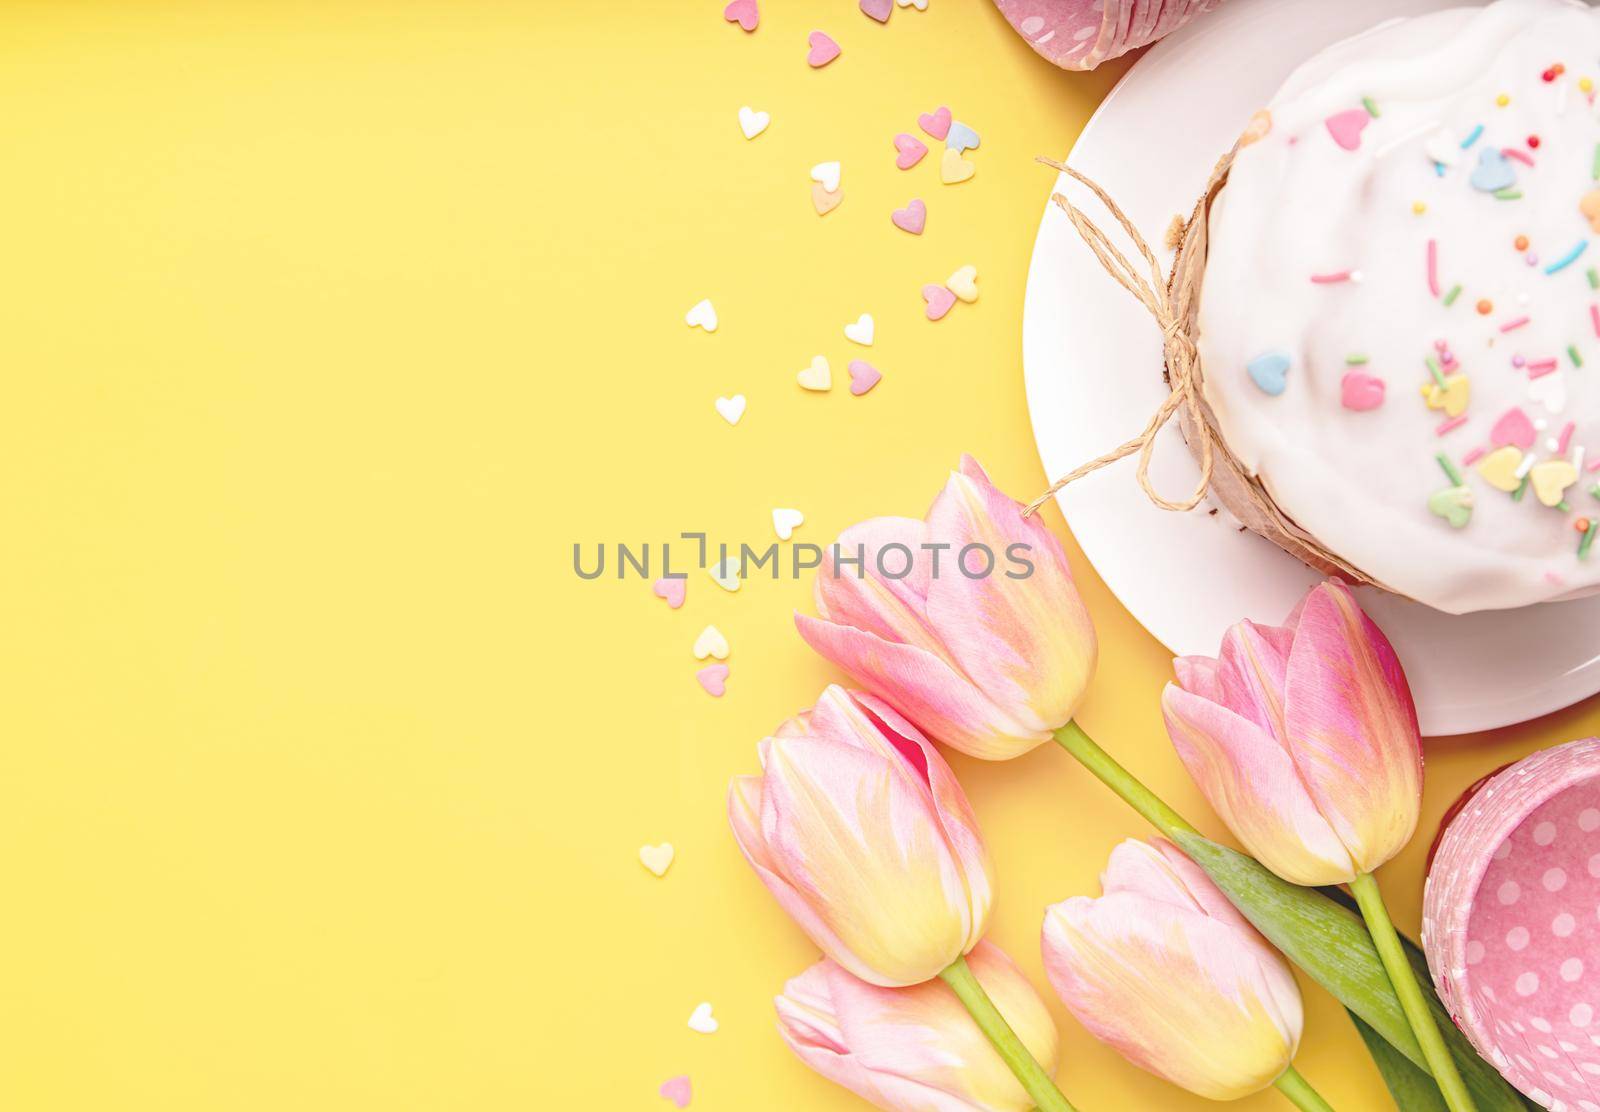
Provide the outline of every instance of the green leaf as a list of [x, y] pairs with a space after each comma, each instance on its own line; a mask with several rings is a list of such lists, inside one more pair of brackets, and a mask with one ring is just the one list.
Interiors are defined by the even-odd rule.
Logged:
[[1360, 1034], [1377, 1066], [1400, 1112], [1448, 1112], [1447, 1106], [1438, 1088], [1427, 1073], [1417, 1067], [1353, 1012], [1346, 1011]]
[[[1262, 934], [1419, 1070], [1426, 1072], [1426, 1064], [1360, 915], [1318, 890], [1296, 886], [1276, 876], [1248, 856], [1186, 831], [1173, 831], [1172, 836]], [[1437, 999], [1421, 952], [1408, 943], [1407, 955], [1420, 970], [1420, 980], [1443, 1034], [1479, 1112], [1524, 1112], [1530, 1106], [1491, 1065], [1478, 1056]]]

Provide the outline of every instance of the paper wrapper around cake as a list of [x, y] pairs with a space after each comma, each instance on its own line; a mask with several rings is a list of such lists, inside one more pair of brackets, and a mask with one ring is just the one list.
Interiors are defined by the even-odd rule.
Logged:
[[[1315, 537], [1300, 527], [1277, 505], [1261, 481], [1249, 473], [1227, 447], [1215, 416], [1203, 395], [1204, 368], [1198, 354], [1193, 358], [1192, 382], [1206, 426], [1199, 430], [1187, 409], [1179, 408], [1181, 433], [1198, 463], [1202, 461], [1202, 441], [1209, 438], [1213, 458], [1209, 489], [1210, 496], [1248, 528], [1307, 565], [1327, 575], [1334, 575], [1352, 583], [1387, 588], [1383, 583], [1321, 545]], [[1175, 218], [1166, 243], [1176, 252], [1166, 291], [1167, 300], [1190, 342], [1198, 336], [1197, 316], [1206, 262], [1210, 205], [1225, 185], [1235, 152], [1231, 151], [1218, 162], [1204, 192], [1186, 222]], [[1166, 344], [1167, 382], [1171, 388], [1174, 340]]]

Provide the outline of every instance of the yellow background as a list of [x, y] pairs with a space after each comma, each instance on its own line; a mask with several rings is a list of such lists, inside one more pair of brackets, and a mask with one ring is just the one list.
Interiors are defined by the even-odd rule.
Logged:
[[[0, 12], [0, 766], [0, 1107], [23, 1110], [659, 1109], [661, 1080], [690, 1073], [698, 1112], [861, 1107], [793, 1060], [774, 1033], [770, 996], [815, 956], [738, 859], [721, 815], [726, 779], [754, 767], [754, 741], [838, 676], [806, 651], [789, 624], [810, 583], [755, 581], [727, 596], [697, 572], [677, 613], [636, 580], [581, 582], [570, 571], [573, 542], [660, 541], [688, 529], [765, 545], [775, 505], [806, 513], [798, 538], [822, 544], [863, 516], [921, 512], [962, 450], [974, 451], [1007, 490], [1029, 496], [1044, 482], [1028, 432], [1018, 354], [1024, 275], [1049, 177], [1031, 157], [1062, 153], [1123, 66], [1066, 75], [1033, 56], [984, 2], [940, 0], [876, 26], [845, 0], [769, 3], [751, 37], [720, 19], [721, 0], [6, 4]], [[1089, 891], [1111, 845], [1146, 829], [1058, 751], [1001, 766], [955, 760], [1000, 862], [995, 938], [1043, 985], [1035, 937], [1045, 903]], [[1071, 551], [1103, 639], [1102, 671], [1082, 720], [1174, 804], [1216, 828], [1171, 755], [1156, 710], [1169, 661]], [[1594, 730], [1594, 711], [1576, 710], [1496, 736], [1433, 743], [1423, 836], [1384, 877], [1399, 918], [1414, 931], [1426, 834], [1460, 787], [1505, 759]], [[1064, 1088], [1082, 1109], [1210, 1108], [1130, 1068], [1058, 1011], [1065, 1044]], [[1312, 988], [1302, 1071], [1344, 1112], [1380, 1106], [1379, 1080], [1340, 1010]], [[983, 134], [972, 182], [940, 186], [934, 156], [906, 174], [894, 169], [890, 138], [940, 103]], [[843, 323], [874, 313], [883, 383], [868, 397], [803, 395], [792, 376], [818, 352], [844, 377]], [[713, 621], [733, 643], [728, 696], [713, 701], [695, 685], [691, 641]], [[976, 265], [983, 297], [936, 325], [921, 319], [920, 285]], [[844, 161], [844, 204], [823, 220], [810, 211], [808, 167], [831, 157]], [[815, 73], [802, 60], [812, 26], [834, 33], [844, 57]], [[930, 207], [921, 239], [894, 230], [887, 215], [915, 194]], [[641, 869], [637, 847], [668, 839], [679, 854], [664, 880]], [[683, 311], [710, 295], [724, 324], [711, 336], [684, 327]], [[742, 103], [772, 112], [770, 131], [747, 143], [735, 124]], [[707, 1038], [684, 1026], [697, 1002], [712, 1001], [723, 1028]], [[712, 412], [716, 395], [749, 396], [737, 429]], [[1285, 1108], [1270, 1092], [1239, 1107]]]

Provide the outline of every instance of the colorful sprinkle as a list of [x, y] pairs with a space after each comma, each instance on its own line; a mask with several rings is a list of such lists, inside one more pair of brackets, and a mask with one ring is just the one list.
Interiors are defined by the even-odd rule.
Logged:
[[813, 68], [822, 68], [841, 56], [841, 49], [837, 42], [821, 30], [813, 30], [808, 37], [809, 48], [806, 59], [808, 65]]
[[1570, 265], [1582, 255], [1588, 246], [1588, 240], [1580, 240], [1564, 255], [1544, 268], [1544, 273], [1548, 275], [1556, 273]]
[[1530, 156], [1519, 150], [1514, 148], [1503, 148], [1501, 152], [1503, 157], [1515, 160], [1523, 164], [1531, 167], [1535, 165], [1534, 161]]
[[1493, 302], [1487, 299], [1481, 299], [1476, 302], [1475, 307], [1476, 311], [1481, 315], [1489, 315], [1493, 310]]
[[1579, 544], [1577, 555], [1579, 559], [1586, 559], [1595, 539], [1596, 533], [1600, 531], [1600, 521], [1590, 521]]
[[1437, 271], [1438, 267], [1438, 254], [1437, 241], [1433, 239], [1428, 239], [1426, 248], [1427, 283], [1431, 295], [1437, 298], [1440, 294], [1440, 290]]
[[1558, 366], [1556, 359], [1546, 359], [1529, 363], [1527, 367], [1530, 379], [1538, 379], [1555, 371]]
[[675, 854], [674, 846], [669, 841], [656, 845], [643, 845], [638, 852], [638, 857], [642, 865], [658, 878], [664, 876], [672, 864]]
[[704, 660], [711, 656], [720, 661], [726, 659], [730, 652], [730, 646], [724, 634], [714, 625], [707, 625], [697, 637], [692, 647], [693, 654], [697, 660]]
[[1380, 116], [1380, 112], [1374, 100], [1370, 97], [1362, 97], [1362, 105], [1372, 118], [1376, 118]]
[[686, 592], [686, 579], [680, 576], [671, 576], [658, 579], [652, 585], [653, 593], [666, 601], [670, 609], [679, 609], [684, 603]]
[[1349, 281], [1358, 281], [1359, 272], [1351, 270], [1344, 270], [1335, 272], [1311, 275], [1310, 282], [1317, 284], [1331, 284]]
[[1411, 210], [1415, 215], [1423, 215], [1426, 211], [1426, 203], [1420, 200], [1412, 201]]
[[1359, 149], [1362, 133], [1372, 117], [1364, 107], [1337, 112], [1324, 120], [1326, 129], [1337, 145], [1344, 150], [1353, 151]]
[[1566, 350], [1568, 356], [1575, 368], [1582, 367], [1583, 362], [1576, 346], [1569, 344]]
[[1500, 333], [1508, 333], [1529, 323], [1530, 318], [1527, 316], [1521, 316], [1506, 322], [1499, 326]]
[[1278, 396], [1284, 393], [1286, 386], [1286, 379], [1291, 363], [1289, 355], [1280, 351], [1265, 352], [1248, 362], [1246, 368], [1249, 377], [1260, 390], [1271, 396]]
[[719, 1023], [713, 1016], [712, 1005], [708, 1002], [702, 1002], [693, 1011], [687, 1023], [690, 1029], [702, 1034], [713, 1034], [719, 1029]]
[[1511, 200], [1520, 199], [1523, 195], [1521, 191], [1511, 188], [1507, 188], [1495, 191], [1492, 195], [1496, 198], [1502, 200]]
[[1471, 148], [1482, 135], [1484, 128], [1483, 124], [1478, 124], [1472, 130], [1460, 143], [1460, 148], [1464, 150]]
[[1495, 99], [1496, 105], [1503, 108], [1510, 104], [1511, 99], [1509, 95], [1501, 92]]
[[1358, 354], [1354, 353], [1346, 356], [1345, 361], [1346, 365], [1353, 366], [1358, 366], [1366, 364], [1370, 359], [1364, 354]]
[[1435, 428], [1436, 435], [1442, 436], [1466, 423], [1468, 419], [1464, 414], [1453, 418], [1448, 419]]
[[1386, 385], [1382, 380], [1364, 372], [1352, 370], [1344, 375], [1341, 384], [1341, 403], [1345, 408], [1359, 412], [1373, 410], [1382, 405], [1385, 398]]
[[1517, 251], [1522, 252], [1528, 249], [1530, 241], [1526, 235], [1517, 235], [1514, 240], [1514, 246]]
[[1453, 304], [1462, 291], [1462, 286], [1456, 283], [1446, 295], [1443, 300], [1442, 304], [1447, 307]]
[[679, 1110], [686, 1109], [692, 1101], [692, 1088], [690, 1078], [686, 1075], [680, 1075], [669, 1079], [661, 1084], [658, 1090], [660, 1096], [671, 1101]]

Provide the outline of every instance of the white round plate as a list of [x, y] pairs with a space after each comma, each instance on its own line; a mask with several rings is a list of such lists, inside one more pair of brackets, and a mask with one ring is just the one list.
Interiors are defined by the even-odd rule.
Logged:
[[[1166, 266], [1172, 258], [1161, 243], [1173, 215], [1188, 216], [1216, 161], [1297, 64], [1331, 43], [1390, 18], [1454, 6], [1453, 0], [1232, 0], [1153, 47], [1109, 94], [1076, 143], [1069, 162], [1116, 198]], [[1078, 481], [1060, 494], [1060, 504], [1076, 539], [1110, 589], [1137, 620], [1175, 654], [1215, 654], [1225, 628], [1244, 617], [1278, 623], [1317, 576], [1273, 545], [1205, 512], [1173, 513], [1152, 507], [1137, 485], [1130, 458]], [[1027, 287], [1023, 331], [1026, 389], [1037, 446], [1047, 474], [1061, 475], [1138, 433], [1165, 397], [1159, 332], [1146, 311], [1102, 270], [1061, 211], [1050, 203], [1039, 228]], [[1600, 640], [1588, 632], [1600, 628], [1600, 598], [1454, 617], [1378, 591], [1365, 590], [1361, 602], [1390, 636], [1407, 668], [1424, 734], [1435, 736], [1496, 728], [1565, 707], [1600, 690]], [[1158, 441], [1151, 479], [1171, 497], [1188, 494], [1198, 475], [1174, 420]], [[1081, 186], [1062, 175], [1055, 187], [1109, 231], [1113, 224]], [[1134, 252], [1118, 233], [1112, 237], [1130, 257]]]

